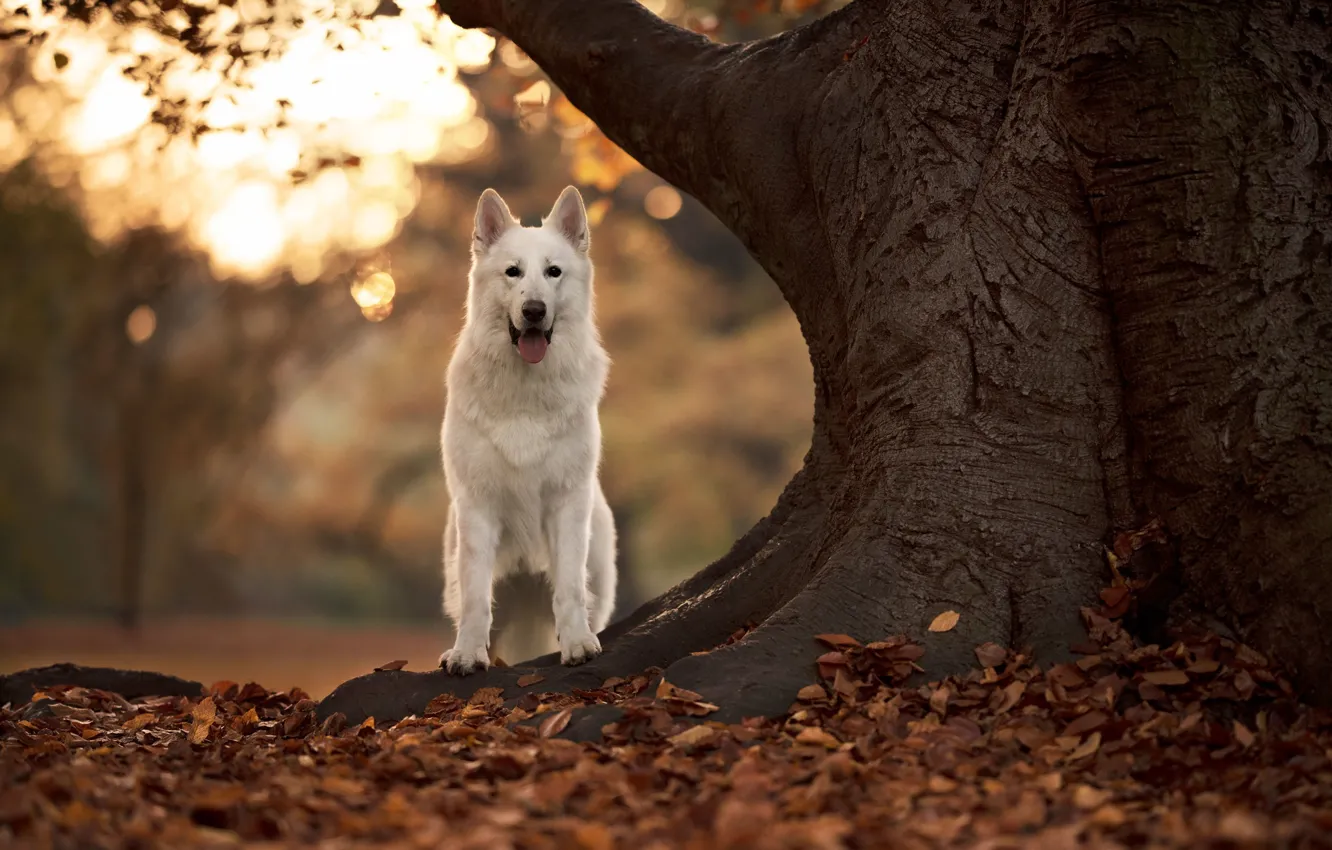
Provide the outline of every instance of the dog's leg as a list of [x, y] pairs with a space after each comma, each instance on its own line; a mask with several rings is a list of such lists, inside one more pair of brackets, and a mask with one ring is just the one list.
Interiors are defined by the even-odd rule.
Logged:
[[591, 488], [582, 488], [557, 501], [549, 527], [552, 564], [553, 610], [562, 663], [579, 664], [601, 653], [600, 643], [590, 628], [587, 587], [587, 566], [589, 547], [592, 500]]
[[594, 633], [600, 633], [607, 625], [614, 610], [617, 579], [616, 560], [616, 535], [613, 516], [604, 496], [599, 487], [593, 501], [587, 575], [587, 585], [590, 596], [590, 624]]
[[492, 621], [493, 572], [500, 532], [499, 524], [490, 513], [473, 505], [461, 504], [455, 501], [454, 514], [457, 525], [457, 542], [456, 561], [453, 565], [457, 582], [457, 634], [454, 647], [441, 655], [439, 664], [452, 673], [467, 674], [479, 667], [489, 667], [488, 651]]

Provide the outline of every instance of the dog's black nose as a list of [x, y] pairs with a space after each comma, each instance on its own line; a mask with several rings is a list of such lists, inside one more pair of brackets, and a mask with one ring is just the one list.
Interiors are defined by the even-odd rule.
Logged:
[[522, 306], [522, 315], [527, 322], [534, 324], [539, 323], [545, 318], [547, 310], [544, 302], [535, 300], [528, 300]]

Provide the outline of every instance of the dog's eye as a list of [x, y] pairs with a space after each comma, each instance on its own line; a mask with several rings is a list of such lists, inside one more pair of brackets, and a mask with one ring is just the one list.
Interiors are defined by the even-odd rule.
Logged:
[[521, 269], [515, 265], [511, 265], [505, 271], [506, 275], [511, 278], [516, 278], [522, 275]]
[[557, 278], [561, 276], [562, 270], [557, 266], [552, 265], [546, 269], [546, 276], [553, 278]]

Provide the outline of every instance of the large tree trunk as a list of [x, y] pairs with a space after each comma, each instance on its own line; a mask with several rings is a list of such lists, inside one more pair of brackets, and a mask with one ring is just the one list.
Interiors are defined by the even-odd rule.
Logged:
[[[1055, 658], [1080, 638], [1076, 613], [1108, 579], [1104, 545], [1115, 531], [1161, 521], [1167, 543], [1154, 549], [1153, 573], [1286, 664], [1310, 696], [1332, 698], [1332, 573], [1332, 78], [1332, 14], [1310, 2], [860, 0], [816, 24], [758, 43], [721, 46], [662, 22], [631, 0], [447, 0], [440, 5], [462, 25], [493, 27], [522, 46], [614, 142], [717, 213], [773, 277], [801, 322], [816, 376], [814, 438], [805, 464], [772, 512], [719, 562], [606, 631], [604, 656], [581, 668], [549, 670], [543, 685], [586, 685], [650, 665], [722, 706], [722, 719], [783, 711], [812, 673], [816, 633], [843, 632], [870, 639], [903, 631], [924, 639], [927, 672], [940, 676], [972, 663], [974, 645], [991, 640]], [[459, 679], [440, 674], [381, 674], [348, 682], [326, 701], [324, 710], [392, 717], [418, 710], [434, 693], [501, 684], [517, 695], [513, 670]], [[962, 613], [955, 631], [929, 635], [925, 626], [946, 608]], [[742, 640], [700, 656], [747, 622], [758, 626]]]

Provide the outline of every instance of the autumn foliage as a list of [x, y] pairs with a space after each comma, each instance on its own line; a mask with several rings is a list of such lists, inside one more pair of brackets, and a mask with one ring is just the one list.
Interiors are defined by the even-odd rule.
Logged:
[[[569, 694], [528, 694], [514, 701], [492, 687], [465, 700], [441, 695], [424, 713], [386, 727], [371, 718], [353, 727], [337, 714], [319, 722], [307, 695], [221, 681], [199, 697], [127, 699], [103, 691], [64, 687], [38, 692], [29, 704], [0, 709], [0, 834], [11, 847], [189, 846], [263, 842], [291, 845], [341, 837], [359, 846], [601, 848], [637, 845], [711, 847], [1327, 847], [1332, 829], [1332, 715], [1300, 705], [1263, 656], [1232, 640], [1201, 632], [1167, 647], [1137, 645], [1102, 612], [1083, 611], [1092, 637], [1075, 661], [1043, 668], [1027, 656], [989, 643], [976, 649], [978, 667], [966, 675], [918, 685], [908, 679], [927, 662], [920, 647], [903, 637], [864, 644], [846, 635], [820, 635], [828, 651], [785, 717], [726, 725], [707, 721], [715, 707], [649, 672]], [[577, 743], [558, 737], [605, 712], [602, 743]]]

